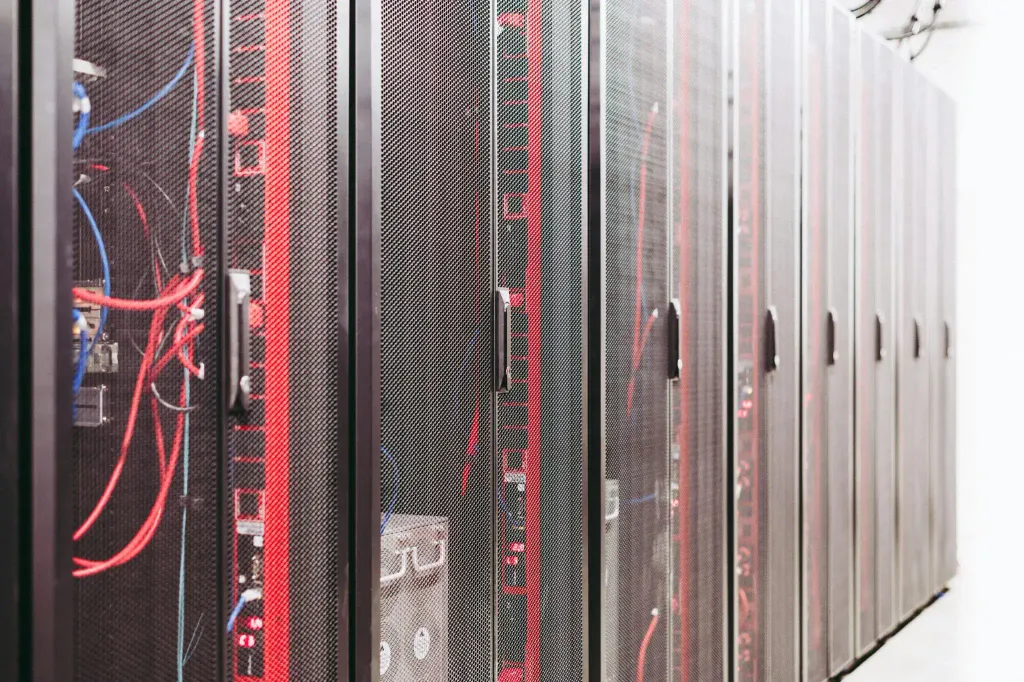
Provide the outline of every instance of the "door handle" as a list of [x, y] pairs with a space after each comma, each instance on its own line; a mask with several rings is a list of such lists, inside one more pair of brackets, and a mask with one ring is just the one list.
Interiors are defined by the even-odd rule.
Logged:
[[886, 356], [886, 351], [884, 345], [884, 319], [881, 313], [876, 313], [876, 361], [881, 362]]
[[914, 345], [913, 350], [915, 359], [920, 359], [923, 347], [923, 342], [921, 324], [916, 316], [913, 321], [914, 329]]
[[497, 288], [495, 295], [494, 321], [495, 329], [495, 389], [497, 393], [505, 393], [509, 392], [510, 377], [511, 345], [511, 300], [509, 288]]
[[781, 361], [778, 351], [777, 331], [778, 321], [777, 309], [771, 305], [766, 312], [765, 327], [765, 358], [766, 368], [769, 373], [778, 369]]
[[837, 314], [834, 309], [829, 309], [827, 315], [827, 364], [833, 367], [837, 362], [838, 358], [837, 345]]
[[668, 373], [670, 381], [678, 381], [681, 377], [682, 364], [681, 351], [681, 302], [677, 299], [672, 299], [668, 307]]
[[228, 371], [229, 375], [228, 396], [228, 411], [235, 414], [243, 414], [249, 409], [251, 392], [250, 365], [250, 333], [249, 310], [251, 291], [250, 273], [246, 270], [230, 269], [227, 273], [227, 290], [229, 299], [228, 312]]
[[952, 329], [950, 324], [948, 321], [944, 323], [945, 329], [945, 349], [944, 354], [947, 359], [952, 358], [953, 354], [952, 335]]

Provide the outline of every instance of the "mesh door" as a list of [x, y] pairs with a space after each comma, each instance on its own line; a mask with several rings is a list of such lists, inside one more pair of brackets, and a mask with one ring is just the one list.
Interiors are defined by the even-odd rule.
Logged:
[[724, 147], [726, 7], [714, 0], [693, 0], [674, 4], [673, 72], [671, 229], [672, 233], [672, 277], [668, 294], [681, 302], [681, 376], [670, 392], [672, 428], [670, 433], [673, 503], [671, 559], [673, 563], [672, 679], [684, 682], [720, 681], [726, 664], [727, 583], [725, 514], [728, 490], [724, 450], [725, 402], [723, 378], [726, 357], [725, 318], [725, 152]]
[[896, 247], [899, 224], [896, 220], [899, 195], [895, 181], [895, 161], [899, 157], [896, 87], [901, 60], [890, 49], [880, 49], [876, 83], [878, 95], [877, 130], [873, 144], [876, 157], [876, 224], [874, 244], [874, 279], [876, 307], [882, 321], [882, 346], [886, 354], [877, 365], [875, 389], [874, 432], [876, 487], [876, 576], [877, 636], [887, 634], [896, 625], [897, 581], [896, 412], [896, 380], [898, 317], [896, 305]]
[[[82, 681], [177, 680], [181, 675], [216, 680], [222, 614], [218, 613], [218, 530], [217, 349], [217, 156], [219, 152], [215, 36], [215, 2], [76, 2], [75, 56], [76, 108], [73, 273], [78, 319], [75, 332], [76, 400], [73, 456], [75, 464], [75, 676]], [[194, 307], [206, 312], [201, 321], [189, 311]], [[137, 302], [163, 299], [149, 306]]]
[[345, 191], [336, 160], [343, 151], [337, 138], [338, 82], [336, 43], [337, 17], [334, 5], [320, 0], [233, 0], [230, 6], [231, 90], [230, 237], [229, 266], [250, 273], [252, 291], [250, 305], [252, 404], [247, 415], [231, 423], [229, 446], [232, 498], [227, 505], [231, 530], [229, 599], [235, 608], [228, 646], [228, 666], [237, 680], [331, 679], [337, 676], [337, 603], [332, 599], [341, 576], [335, 549], [339, 541], [338, 486], [342, 441], [339, 385], [343, 302], [339, 300], [340, 282], [339, 194]]
[[381, 356], [381, 489], [380, 676], [382, 680], [486, 679], [491, 676], [492, 472], [491, 234], [490, 230], [489, 65], [491, 26], [486, 2], [418, 5], [392, 1], [381, 4], [380, 160]]
[[619, 499], [617, 547], [607, 547], [605, 562], [616, 566], [618, 585], [608, 587], [616, 594], [614, 602], [605, 604], [606, 680], [626, 680], [639, 676], [666, 677], [670, 664], [669, 634], [671, 630], [669, 556], [671, 500], [667, 410], [667, 306], [669, 299], [668, 200], [670, 108], [667, 69], [669, 7], [663, 0], [616, 1], [605, 4], [604, 215], [606, 389], [605, 394], [606, 476], [617, 482]]
[[583, 471], [582, 466], [582, 330], [583, 141], [585, 5], [557, 0], [499, 0], [496, 83], [497, 283], [510, 289], [512, 301], [511, 390], [501, 396], [497, 408], [498, 536], [501, 564], [496, 590], [496, 649], [498, 680], [577, 680], [582, 674]]
[[831, 181], [829, 162], [836, 140], [831, 130], [830, 69], [832, 62], [829, 48], [831, 34], [830, 5], [823, 0], [808, 2], [806, 67], [804, 204], [803, 245], [803, 401], [803, 453], [804, 541], [806, 661], [808, 682], [820, 682], [829, 676], [828, 615], [829, 566], [828, 445], [828, 419], [826, 390], [828, 317], [829, 313], [828, 248], [832, 198], [835, 188]]
[[[734, 209], [734, 394], [737, 399], [734, 413], [736, 624], [735, 664], [738, 680], [796, 680], [799, 672], [798, 595], [798, 419], [799, 239], [799, 18], [798, 3], [786, 0], [742, 3], [737, 20], [738, 61], [735, 65]], [[778, 367], [770, 369], [767, 340], [774, 335]]]
[[853, 607], [854, 574], [853, 475], [853, 332], [855, 321], [853, 310], [853, 185], [854, 171], [852, 114], [853, 110], [853, 18], [845, 7], [829, 4], [828, 9], [831, 26], [828, 56], [828, 134], [831, 139], [827, 164], [829, 191], [827, 208], [828, 222], [828, 259], [827, 270], [829, 307], [835, 318], [834, 354], [827, 375], [827, 441], [828, 556], [829, 675], [839, 674], [854, 658]]
[[942, 249], [940, 277], [944, 328], [942, 369], [940, 373], [942, 384], [941, 392], [942, 400], [941, 466], [944, 472], [944, 486], [940, 492], [946, 523], [941, 536], [941, 545], [936, 557], [940, 585], [949, 582], [957, 572], [956, 435], [956, 347], [957, 335], [956, 312], [957, 176], [956, 153], [957, 130], [956, 121], [956, 104], [952, 99], [943, 97], [940, 145], [943, 154], [940, 163], [942, 177], [941, 210]]
[[[876, 482], [875, 397], [878, 354], [878, 328], [875, 281], [878, 276], [874, 242], [879, 238], [877, 177], [880, 164], [877, 143], [881, 102], [879, 80], [881, 44], [865, 35], [859, 39], [858, 66], [859, 96], [858, 101], [856, 204], [856, 282], [855, 286], [856, 312], [856, 399], [855, 424], [856, 498], [855, 502], [856, 536], [855, 542], [856, 562], [857, 653], [864, 653], [873, 643], [877, 636], [875, 612], [876, 588]], [[880, 230], [883, 236], [889, 230]]]

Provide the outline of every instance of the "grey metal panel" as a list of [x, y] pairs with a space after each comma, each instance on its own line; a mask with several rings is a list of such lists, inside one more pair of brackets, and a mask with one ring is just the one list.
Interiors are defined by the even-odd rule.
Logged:
[[[800, 6], [795, 0], [756, 0], [739, 4], [734, 49], [734, 277], [734, 405], [736, 569], [736, 680], [790, 682], [799, 678], [798, 468], [799, 322], [799, 102]], [[771, 372], [765, 363], [765, 330], [770, 308], [778, 319], [776, 338], [780, 366]]]
[[853, 84], [854, 18], [847, 8], [829, 3], [829, 18], [831, 25], [828, 58], [828, 133], [831, 138], [827, 168], [830, 189], [827, 207], [828, 239], [827, 275], [829, 308], [835, 319], [835, 353], [826, 378], [827, 432], [828, 561], [829, 673], [835, 676], [854, 659], [853, 558], [854, 537], [853, 500], [853, 279]]
[[946, 517], [946, 525], [938, 563], [940, 584], [948, 583], [958, 571], [957, 549], [956, 440], [956, 362], [957, 322], [956, 281], [957, 205], [957, 137], [956, 104], [951, 98], [943, 98], [942, 107], [943, 115], [940, 145], [943, 154], [941, 164], [943, 174], [941, 201], [942, 254], [940, 279], [942, 296], [942, 311], [945, 328], [943, 369], [940, 374], [942, 382], [942, 416], [943, 424], [942, 439], [943, 465], [945, 474], [943, 495]]
[[832, 23], [829, 3], [825, 0], [810, 0], [807, 5], [806, 46], [804, 61], [803, 153], [804, 157], [802, 243], [803, 270], [802, 285], [802, 427], [803, 575], [804, 657], [805, 679], [809, 682], [821, 682], [829, 677], [829, 573], [828, 432], [827, 393], [828, 369], [826, 344], [828, 307], [828, 252], [832, 186], [829, 162], [833, 143], [830, 97], [831, 66], [830, 47]]
[[944, 362], [944, 326], [941, 307], [941, 187], [942, 182], [940, 112], [942, 94], [930, 82], [926, 87], [924, 121], [926, 140], [924, 149], [925, 161], [925, 177], [923, 213], [926, 248], [926, 287], [923, 293], [927, 320], [927, 360], [926, 370], [928, 377], [928, 455], [926, 459], [929, 473], [928, 503], [926, 509], [929, 522], [924, 556], [927, 570], [924, 588], [926, 600], [941, 590], [937, 567], [937, 552], [946, 529], [946, 518], [943, 494], [945, 487], [945, 472], [942, 463], [942, 397], [941, 374]]

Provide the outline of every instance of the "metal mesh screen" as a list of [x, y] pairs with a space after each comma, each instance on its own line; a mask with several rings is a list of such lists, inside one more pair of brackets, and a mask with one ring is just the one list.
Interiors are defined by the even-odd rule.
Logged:
[[334, 5], [316, 0], [233, 0], [230, 6], [231, 110], [228, 120], [231, 143], [229, 266], [250, 273], [252, 292], [250, 305], [252, 405], [247, 415], [232, 423], [229, 449], [232, 498], [228, 506], [232, 532], [229, 600], [237, 606], [228, 646], [229, 668], [236, 679], [333, 678], [337, 673], [337, 584], [341, 575], [334, 550], [341, 530], [337, 512], [340, 451], [339, 333], [343, 308], [339, 299], [339, 188], [337, 122], [336, 13]]
[[896, 232], [899, 224], [895, 219], [899, 194], [895, 186], [894, 162], [899, 152], [896, 134], [896, 83], [900, 61], [894, 52], [884, 48], [879, 50], [877, 76], [877, 126], [874, 131], [873, 148], [877, 158], [875, 180], [876, 229], [870, 231], [874, 238], [874, 267], [875, 305], [883, 323], [883, 345], [886, 355], [878, 365], [875, 388], [874, 431], [876, 492], [876, 573], [877, 636], [889, 632], [895, 624], [897, 572], [896, 557], [896, 410], [897, 315], [895, 289]]
[[942, 465], [944, 472], [944, 485], [941, 492], [946, 522], [942, 535], [941, 549], [937, 556], [940, 584], [952, 580], [958, 569], [957, 561], [956, 446], [956, 346], [957, 336], [956, 313], [957, 176], [956, 151], [957, 138], [956, 105], [952, 99], [944, 98], [942, 104], [942, 123], [940, 143], [942, 151], [941, 168], [942, 177], [941, 214], [942, 246], [942, 270], [940, 274], [943, 318], [946, 326], [944, 344], [945, 350], [941, 375], [942, 387]]
[[853, 332], [855, 323], [852, 294], [853, 274], [853, 185], [854, 171], [852, 114], [853, 110], [853, 17], [845, 7], [828, 4], [830, 28], [828, 92], [828, 134], [831, 138], [827, 167], [829, 190], [827, 209], [828, 219], [828, 257], [827, 272], [829, 308], [835, 315], [835, 356], [827, 377], [827, 439], [828, 559], [829, 675], [838, 674], [853, 658], [853, 594], [854, 550], [853, 502]]
[[[741, 680], [796, 680], [799, 671], [798, 650], [798, 474], [797, 405], [799, 367], [798, 310], [799, 216], [799, 5], [788, 0], [742, 3], [737, 21], [738, 61], [735, 65], [734, 209], [735, 297], [734, 418], [737, 633], [736, 646], [737, 677]], [[777, 320], [775, 335], [779, 367], [768, 374], [765, 364], [765, 325], [771, 318], [769, 307]]]
[[[182, 669], [192, 678], [217, 678], [217, 537], [217, 359], [214, 334], [218, 295], [215, 254], [217, 218], [216, 58], [214, 36], [215, 2], [190, 2], [76, 2], [75, 57], [87, 62], [76, 64], [76, 128], [73, 274], [79, 330], [94, 340], [84, 355], [76, 401], [74, 438], [75, 486], [75, 675], [77, 680], [177, 680]], [[170, 296], [170, 301], [147, 310], [128, 310], [129, 304], [83, 299], [104, 295], [140, 302]], [[202, 323], [170, 303], [204, 308]], [[83, 347], [75, 331], [76, 367]]]
[[828, 251], [835, 190], [829, 164], [837, 142], [832, 132], [830, 70], [834, 63], [830, 48], [831, 28], [830, 5], [823, 0], [808, 2], [807, 32], [808, 37], [805, 61], [807, 87], [804, 117], [805, 146], [803, 252], [803, 406], [804, 538], [806, 675], [809, 682], [820, 682], [829, 676], [829, 537], [828, 473], [827, 344], [829, 305]]
[[941, 433], [943, 420], [941, 376], [944, 369], [944, 328], [941, 293], [941, 256], [942, 226], [940, 221], [941, 203], [941, 158], [942, 144], [940, 135], [941, 93], [933, 84], [927, 82], [922, 122], [925, 128], [926, 146], [924, 152], [925, 186], [922, 206], [927, 253], [926, 270], [923, 295], [927, 321], [927, 339], [925, 368], [928, 378], [927, 408], [928, 444], [927, 456], [928, 478], [927, 504], [924, 508], [927, 520], [925, 557], [926, 571], [924, 599], [929, 599], [941, 590], [937, 569], [938, 554], [946, 522], [941, 490], [945, 488]]
[[497, 108], [497, 282], [512, 292], [511, 390], [497, 404], [499, 510], [497, 524], [502, 569], [497, 582], [496, 652], [499, 681], [577, 679], [582, 675], [582, 509], [582, 341], [583, 125], [584, 5], [550, 0], [499, 0], [496, 64]]
[[724, 202], [726, 154], [724, 148], [725, 6], [713, 0], [694, 0], [674, 4], [673, 70], [671, 227], [672, 231], [672, 278], [668, 295], [681, 301], [681, 378], [671, 392], [671, 456], [674, 521], [671, 554], [673, 565], [673, 679], [686, 682], [721, 681], [725, 669], [727, 584], [725, 508], [728, 490], [724, 451], [725, 407], [723, 377], [726, 347], [725, 326], [725, 261]]
[[669, 6], [662, 0], [606, 3], [604, 144], [606, 316], [605, 321], [606, 369], [606, 476], [618, 482], [618, 545], [605, 562], [616, 564], [619, 583], [613, 588], [617, 597], [604, 616], [607, 680], [624, 680], [639, 676], [666, 677], [671, 663], [668, 643], [671, 630], [669, 556], [671, 502], [667, 396], [667, 317], [669, 265], [668, 162], [671, 109], [667, 68]]
[[381, 509], [380, 680], [486, 679], [491, 675], [492, 481], [492, 377], [490, 232], [489, 65], [491, 26], [486, 1], [413, 7], [397, 1], [381, 5], [380, 153], [381, 259]]

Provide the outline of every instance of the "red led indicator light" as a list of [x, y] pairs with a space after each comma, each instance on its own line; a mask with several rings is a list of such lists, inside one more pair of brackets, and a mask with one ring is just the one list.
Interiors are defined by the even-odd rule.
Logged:
[[525, 543], [510, 543], [508, 546], [509, 551], [512, 552], [522, 553], [525, 552]]
[[513, 566], [518, 565], [519, 561], [519, 556], [506, 556], [505, 560], [505, 564], [509, 566]]
[[257, 616], [253, 616], [248, 618], [245, 624], [248, 629], [253, 630], [258, 630], [262, 629], [263, 625], [263, 619]]
[[239, 647], [246, 648], [250, 648], [254, 647], [255, 643], [255, 637], [251, 634], [241, 634], [238, 638], [238, 643]]

